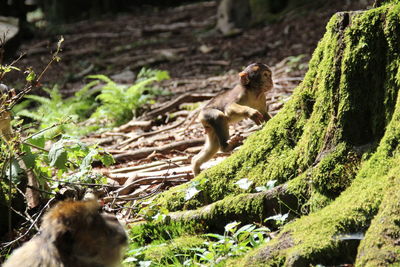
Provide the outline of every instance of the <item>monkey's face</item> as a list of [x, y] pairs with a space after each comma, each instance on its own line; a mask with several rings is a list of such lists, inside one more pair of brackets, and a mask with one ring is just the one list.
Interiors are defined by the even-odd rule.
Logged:
[[260, 87], [265, 91], [271, 89], [273, 86], [272, 77], [272, 73], [270, 69], [266, 64], [260, 63], [253, 63], [245, 68], [242, 72], [239, 73], [241, 84], [244, 86], [252, 88], [253, 87]]

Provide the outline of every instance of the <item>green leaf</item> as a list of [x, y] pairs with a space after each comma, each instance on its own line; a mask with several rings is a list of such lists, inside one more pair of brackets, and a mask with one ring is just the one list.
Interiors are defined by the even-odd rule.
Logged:
[[209, 233], [205, 234], [205, 236], [215, 238], [218, 240], [225, 240], [226, 238], [225, 236], [217, 234], [212, 233]]
[[13, 113], [15, 114], [29, 107], [30, 107], [32, 101], [30, 100], [24, 100], [17, 104], [12, 108]]
[[22, 150], [24, 153], [23, 157], [22, 155], [22, 160], [23, 160], [27, 168], [34, 168], [36, 163], [37, 155], [31, 152], [31, 148], [28, 145], [24, 144], [22, 146]]
[[262, 227], [254, 229], [253, 233], [254, 232], [258, 232], [267, 233], [272, 231], [268, 228], [266, 227], [265, 227]]
[[67, 157], [67, 152], [65, 151], [64, 144], [63, 140], [59, 140], [61, 141], [56, 142], [51, 148], [48, 155], [50, 162], [50, 166], [59, 168], [60, 169], [66, 169]]
[[259, 186], [255, 188], [255, 191], [258, 192], [264, 192], [268, 190], [269, 189], [265, 186]]
[[86, 77], [92, 79], [97, 79], [107, 83], [114, 84], [116, 83], [114, 82], [110, 79], [110, 78], [105, 75], [104, 75], [98, 74], [100, 75], [90, 75]]
[[7, 65], [0, 65], [0, 72], [7, 73], [11, 71], [12, 70], [20, 71], [20, 69], [16, 67]]
[[288, 213], [284, 214], [279, 214], [272, 216], [269, 217], [265, 219], [265, 221], [272, 220], [274, 220], [279, 223], [283, 223], [288, 217]]
[[271, 180], [269, 181], [268, 181], [266, 185], [267, 189], [271, 189], [275, 187], [275, 185], [277, 182], [277, 180]]
[[152, 261], [140, 261], [139, 264], [140, 267], [150, 267], [152, 263]]
[[32, 71], [30, 71], [28, 75], [26, 77], [26, 81], [31, 82], [35, 80], [36, 76], [36, 74]]
[[226, 225], [225, 227], [225, 231], [228, 232], [234, 232], [238, 225], [239, 227], [240, 223], [241, 222], [237, 222], [236, 221], [232, 222]]
[[28, 139], [26, 142], [30, 144], [34, 145], [41, 148], [44, 148], [46, 139], [45, 138], [43, 134], [39, 134], [41, 135], [32, 136], [34, 137]]
[[159, 71], [156, 73], [156, 77], [157, 81], [161, 81], [163, 80], [170, 79], [169, 73], [166, 71]]
[[88, 93], [91, 88], [99, 84], [101, 82], [98, 80], [94, 80], [96, 81], [92, 81], [87, 84], [81, 89], [77, 92], [76, 91], [75, 96], [79, 99], [86, 97], [84, 96], [88, 96], [92, 95]]
[[30, 99], [40, 103], [41, 104], [45, 104], [49, 105], [51, 104], [51, 100], [49, 98], [33, 95], [25, 95], [24, 97], [28, 99]]
[[185, 197], [185, 201], [187, 201], [191, 199], [200, 192], [202, 191], [198, 189], [197, 190], [196, 186], [193, 186], [189, 187], [186, 191]]
[[115, 163], [115, 160], [111, 154], [106, 153], [102, 155], [101, 154], [100, 160], [104, 166], [105, 165], [107, 167]]
[[123, 263], [128, 263], [137, 262], [138, 260], [138, 259], [132, 256], [130, 257], [126, 257], [128, 258], [124, 259]]
[[90, 149], [89, 153], [85, 156], [81, 163], [80, 168], [82, 170], [87, 170], [91, 168], [91, 163], [92, 163], [94, 158], [98, 153], [98, 151], [94, 149]]
[[[6, 170], [6, 175], [8, 178], [8, 179], [12, 178], [11, 179], [14, 184], [19, 184], [20, 180], [21, 182], [20, 175], [24, 172], [20, 166], [18, 161], [15, 159], [13, 159], [11, 163], [11, 173], [10, 172], [10, 165]], [[10, 175], [10, 173], [11, 174], [11, 178]]]
[[249, 232], [253, 231], [256, 227], [257, 226], [250, 224], [246, 224], [248, 225], [245, 225], [236, 231], [235, 236], [236, 236], [244, 232]]
[[18, 116], [22, 116], [33, 119], [34, 120], [41, 121], [43, 118], [44, 117], [40, 115], [35, 112], [31, 112], [27, 110], [22, 110], [17, 113]]
[[244, 179], [241, 179], [234, 183], [234, 184], [238, 185], [238, 187], [244, 190], [248, 190], [253, 183], [252, 181], [247, 178], [242, 178]]

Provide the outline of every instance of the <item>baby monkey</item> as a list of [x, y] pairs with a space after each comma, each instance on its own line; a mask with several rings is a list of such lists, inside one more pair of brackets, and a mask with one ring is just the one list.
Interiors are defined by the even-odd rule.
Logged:
[[201, 165], [210, 159], [220, 150], [224, 152], [232, 151], [238, 144], [236, 138], [229, 139], [229, 124], [237, 122], [246, 118], [250, 118], [258, 125], [270, 118], [268, 117], [265, 93], [273, 88], [272, 73], [270, 69], [267, 65], [260, 63], [255, 63], [246, 67], [243, 71], [239, 73], [240, 83], [233, 88], [214, 97], [200, 112], [199, 117], [207, 135], [206, 142], [201, 151], [192, 160], [192, 169], [195, 175], [199, 174]]
[[99, 213], [99, 206], [97, 201], [74, 201], [68, 200], [59, 203], [52, 208], [43, 217], [40, 233], [21, 247], [15, 250], [2, 267], [19, 267], [23, 266], [30, 267], [105, 267], [118, 266], [121, 260], [123, 249], [127, 242], [127, 237], [123, 228], [114, 216]]

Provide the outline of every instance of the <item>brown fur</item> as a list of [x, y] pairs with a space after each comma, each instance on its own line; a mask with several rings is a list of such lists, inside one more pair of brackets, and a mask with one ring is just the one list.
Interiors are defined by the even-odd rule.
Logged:
[[19, 267], [23, 266], [30, 267], [98, 267], [118, 266], [121, 260], [122, 250], [127, 242], [127, 237], [123, 228], [114, 216], [99, 213], [99, 204], [95, 201], [65, 201], [59, 203], [48, 212], [43, 218], [40, 233], [22, 246], [14, 251], [2, 267]]
[[219, 150], [226, 152], [231, 150], [238, 144], [233, 140], [229, 140], [229, 124], [237, 122], [246, 118], [250, 118], [258, 125], [269, 118], [266, 102], [265, 93], [273, 87], [271, 71], [267, 65], [260, 63], [254, 63], [245, 68], [239, 75], [240, 79], [240, 83], [230, 90], [222, 93], [214, 97], [201, 111], [199, 117], [202, 124], [205, 129], [207, 136], [206, 143], [201, 151], [192, 160], [192, 170], [196, 176], [200, 171], [200, 166], [207, 161]]

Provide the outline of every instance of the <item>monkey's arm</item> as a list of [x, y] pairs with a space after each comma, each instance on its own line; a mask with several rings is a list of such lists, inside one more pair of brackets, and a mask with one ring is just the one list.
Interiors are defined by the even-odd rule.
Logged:
[[225, 113], [227, 117], [228, 117], [230, 122], [233, 122], [248, 118], [252, 119], [257, 125], [260, 125], [265, 119], [263, 115], [257, 110], [247, 106], [241, 105], [236, 103], [232, 103], [226, 108]]

